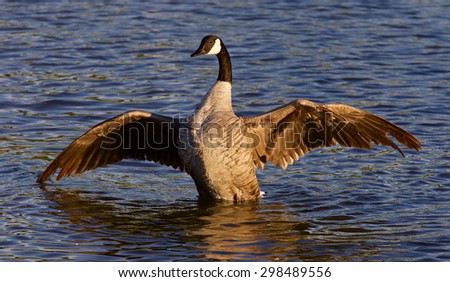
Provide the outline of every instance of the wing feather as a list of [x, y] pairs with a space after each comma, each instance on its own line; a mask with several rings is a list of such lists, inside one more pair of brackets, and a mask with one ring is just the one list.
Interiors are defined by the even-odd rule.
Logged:
[[42, 183], [59, 169], [57, 180], [73, 174], [77, 175], [86, 171], [118, 162], [123, 159], [128, 159], [147, 160], [156, 162], [182, 170], [184, 170], [184, 165], [178, 154], [177, 145], [179, 120], [146, 112], [138, 111], [129, 111], [98, 124], [74, 141], [60, 153], [41, 175], [37, 182]]
[[342, 146], [366, 149], [372, 149], [372, 144], [390, 146], [396, 150], [403, 156], [405, 156], [398, 146], [388, 135], [392, 136], [400, 143], [412, 149], [419, 150], [421, 146], [420, 141], [407, 131], [382, 118], [363, 110], [341, 104], [328, 104], [322, 105], [306, 100], [297, 100], [292, 102], [267, 113], [253, 117], [243, 117], [247, 132], [256, 137], [255, 148], [253, 153], [255, 165], [259, 168], [263, 168], [265, 163], [271, 162], [275, 165], [285, 168], [304, 155], [317, 148], [332, 146], [339, 144]]

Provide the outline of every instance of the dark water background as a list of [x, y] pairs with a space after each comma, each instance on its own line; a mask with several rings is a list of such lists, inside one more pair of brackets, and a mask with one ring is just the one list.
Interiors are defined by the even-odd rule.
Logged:
[[[0, 260], [153, 261], [269, 260], [274, 261], [450, 261], [450, 3], [445, 1], [227, 1], [221, 4], [198, 1], [131, 1], [0, 1]], [[199, 204], [192, 180], [185, 174], [151, 163], [129, 161], [41, 187], [34, 183], [39, 174], [66, 145], [96, 123], [127, 110], [138, 109], [169, 115], [190, 113], [216, 78], [217, 63], [214, 58], [190, 59], [189, 54], [195, 50], [203, 36], [214, 32], [223, 38], [231, 54], [234, 68], [234, 105], [237, 112], [243, 114], [261, 113], [295, 99], [309, 99], [320, 103], [342, 102], [365, 109], [382, 116], [412, 132], [423, 142], [423, 151], [417, 152], [405, 149], [406, 159], [386, 146], [371, 151], [331, 148], [315, 151], [284, 171], [270, 165], [258, 175], [266, 196], [257, 204], [203, 206]]]

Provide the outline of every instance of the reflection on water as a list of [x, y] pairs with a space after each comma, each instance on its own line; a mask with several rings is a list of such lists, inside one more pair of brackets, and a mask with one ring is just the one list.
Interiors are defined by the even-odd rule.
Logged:
[[[273, 261], [284, 260], [289, 254], [294, 255], [297, 249], [296, 242], [301, 234], [295, 227], [299, 224], [289, 218], [289, 213], [285, 211], [286, 207], [275, 205], [268, 207], [261, 207], [254, 204], [249, 204], [245, 205], [216, 205], [207, 209], [208, 213], [198, 218], [204, 222], [203, 227], [188, 233], [190, 234], [203, 237], [203, 244], [197, 247], [205, 253], [205, 258], [213, 260], [266, 260], [268, 259]], [[272, 210], [268, 214], [266, 208]]]
[[[116, 204], [106, 197], [92, 197], [80, 191], [67, 191], [59, 189], [51, 192], [46, 189], [45, 194], [47, 199], [55, 203], [54, 209], [60, 216], [65, 215], [72, 225], [77, 227], [71, 236], [76, 237], [78, 231], [82, 237], [95, 225], [96, 230], [91, 232], [104, 234], [104, 238], [97, 238], [103, 242], [97, 249], [93, 247], [92, 252], [101, 255], [105, 252], [103, 245], [105, 240], [111, 241], [108, 245], [117, 245], [117, 256], [125, 255], [129, 258], [137, 260], [155, 259], [155, 251], [170, 252], [170, 248], [179, 248], [187, 250], [185, 254], [180, 250], [174, 250], [177, 254], [176, 260], [200, 259], [205, 260], [221, 261], [236, 260], [283, 260], [290, 252], [292, 257], [298, 251], [295, 242], [301, 238], [302, 234], [306, 234], [307, 224], [294, 221], [284, 207], [280, 205], [261, 208], [260, 204], [246, 204], [242, 205], [226, 204], [208, 204], [190, 201], [161, 206], [142, 207], [142, 204], [128, 203]], [[133, 242], [139, 242], [139, 249], [122, 250], [123, 245], [133, 245]], [[162, 260], [169, 259], [171, 255], [164, 254]], [[114, 252], [113, 248], [108, 247], [107, 253]]]
[[[370, 238], [370, 230], [354, 228], [341, 228], [335, 232], [354, 234], [343, 241], [330, 241], [331, 237], [327, 230], [323, 230], [300, 218], [282, 204], [265, 204], [261, 203], [233, 204], [218, 203], [210, 204], [188, 201], [159, 206], [154, 204], [146, 207], [141, 203], [126, 202], [116, 203], [117, 199], [106, 196], [92, 195], [83, 191], [70, 191], [59, 189], [51, 191], [43, 187], [45, 198], [53, 203], [51, 214], [68, 221], [59, 223], [66, 227], [58, 232], [64, 239], [75, 243], [69, 248], [53, 249], [66, 260], [80, 252], [85, 255], [87, 246], [92, 259], [106, 260], [125, 258], [129, 260], [173, 260], [242, 261], [326, 260], [334, 260], [337, 254], [340, 260], [352, 260], [377, 255], [377, 249], [363, 249], [355, 253], [352, 249], [359, 244], [365, 244], [365, 240]], [[352, 217], [336, 216], [327, 218], [328, 222], [345, 221]]]
[[[450, 15], [447, 1], [408, 1], [371, 4], [364, 1], [330, 1], [320, 4], [315, 1], [227, 1], [220, 4], [180, 2], [124, 1], [3, 1], [0, 10], [0, 260], [149, 261], [230, 260], [315, 261], [450, 261], [450, 153], [449, 30]], [[189, 57], [202, 37], [217, 32], [225, 41], [234, 63], [234, 109], [241, 114], [258, 114], [295, 99], [309, 99], [321, 103], [337, 102], [350, 104], [371, 111], [409, 130], [423, 142], [423, 151], [405, 150], [406, 159], [389, 149], [377, 147], [373, 151], [345, 150], [338, 147], [315, 151], [284, 171], [270, 165], [258, 175], [265, 196], [259, 203], [234, 205], [199, 203], [192, 179], [185, 174], [153, 163], [128, 161], [40, 187], [34, 182], [39, 174], [69, 142], [97, 123], [127, 110], [138, 109], [169, 115], [186, 115], [192, 111], [217, 75], [216, 59], [193, 60]]]

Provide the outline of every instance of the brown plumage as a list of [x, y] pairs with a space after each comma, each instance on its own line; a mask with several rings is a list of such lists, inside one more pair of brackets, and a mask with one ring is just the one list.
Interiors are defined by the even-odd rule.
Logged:
[[219, 61], [219, 75], [217, 81], [204, 97], [192, 115], [184, 119], [172, 118], [141, 111], [130, 111], [100, 123], [74, 141], [65, 149], [58, 156], [39, 177], [38, 182], [42, 183], [59, 169], [58, 180], [65, 176], [74, 175], [126, 159], [149, 160], [187, 172], [193, 179], [201, 198], [220, 200], [228, 200], [236, 202], [259, 199], [261, 194], [256, 177], [256, 168], [264, 169], [264, 164], [271, 162], [275, 165], [284, 168], [312, 150], [317, 148], [333, 146], [338, 144], [345, 147], [371, 149], [373, 144], [390, 146], [404, 156], [403, 152], [388, 136], [392, 136], [400, 143], [412, 149], [420, 150], [420, 141], [407, 131], [371, 113], [344, 104], [318, 104], [305, 100], [297, 100], [262, 115], [251, 117], [238, 116], [233, 112], [231, 102], [231, 83], [232, 79], [231, 62], [228, 52], [220, 38], [212, 35], [204, 38], [197, 51], [192, 56], [212, 54], [217, 56]]
[[184, 166], [177, 152], [177, 147], [174, 143], [178, 138], [178, 120], [141, 111], [130, 111], [105, 121], [95, 126], [66, 147], [41, 175], [37, 182], [42, 183], [59, 169], [61, 169], [56, 180], [60, 180], [63, 176], [76, 175], [86, 171], [118, 162], [125, 159], [149, 160], [178, 169], [184, 170]]
[[248, 127], [248, 132], [256, 134], [260, 143], [255, 145], [254, 156], [255, 163], [259, 168], [263, 168], [265, 163], [271, 162], [275, 165], [284, 168], [309, 152], [317, 148], [333, 146], [338, 144], [345, 147], [372, 149], [372, 143], [379, 145], [391, 146], [404, 156], [400, 148], [389, 138], [388, 134], [394, 137], [399, 142], [412, 149], [420, 150], [420, 141], [408, 132], [397, 126], [371, 113], [344, 104], [329, 104], [321, 105], [305, 100], [297, 100], [267, 113], [254, 117], [243, 117]]

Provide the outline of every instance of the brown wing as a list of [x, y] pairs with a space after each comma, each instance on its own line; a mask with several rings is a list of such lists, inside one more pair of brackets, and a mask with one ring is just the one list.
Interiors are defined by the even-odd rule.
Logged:
[[257, 167], [261, 168], [270, 161], [275, 165], [285, 168], [313, 149], [339, 144], [343, 146], [368, 149], [372, 149], [372, 143], [391, 146], [405, 156], [398, 146], [389, 138], [388, 134], [395, 138], [398, 142], [403, 144], [412, 149], [420, 150], [420, 141], [408, 132], [397, 126], [371, 113], [347, 105], [337, 104], [329, 104], [321, 105], [305, 100], [298, 100], [259, 116], [243, 118], [246, 125], [247, 135], [252, 137], [254, 145], [254, 160]]
[[184, 165], [178, 154], [177, 149], [176, 142], [178, 138], [178, 132], [179, 120], [146, 112], [138, 111], [129, 111], [98, 124], [74, 141], [60, 153], [57, 157], [47, 168], [37, 181], [41, 183], [50, 177], [57, 169], [61, 169], [56, 179], [58, 180], [65, 176], [73, 174], [79, 174], [87, 170], [92, 170], [99, 167], [118, 162], [123, 159], [129, 159], [148, 160], [156, 162], [182, 170], [184, 170]]

